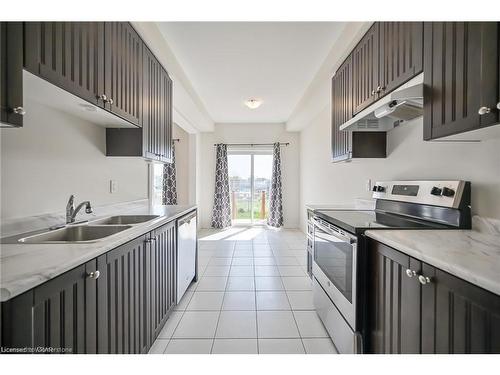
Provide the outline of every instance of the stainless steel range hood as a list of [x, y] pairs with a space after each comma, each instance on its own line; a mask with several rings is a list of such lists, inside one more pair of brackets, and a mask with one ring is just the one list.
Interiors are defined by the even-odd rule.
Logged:
[[339, 130], [356, 131], [388, 131], [405, 122], [414, 119], [423, 115], [423, 73], [422, 73], [379, 100], [359, 113], [350, 120], [340, 126]]

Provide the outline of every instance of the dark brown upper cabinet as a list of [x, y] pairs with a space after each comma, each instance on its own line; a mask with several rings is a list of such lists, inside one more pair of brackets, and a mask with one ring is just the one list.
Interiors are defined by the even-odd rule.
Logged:
[[376, 22], [364, 36], [352, 52], [353, 76], [353, 115], [358, 113], [380, 98], [384, 96], [418, 74], [423, 71], [423, 22]]
[[424, 140], [430, 140], [452, 135], [498, 123], [500, 110], [497, 106], [500, 101], [499, 52], [499, 23], [493, 22], [433, 22], [424, 24], [424, 45], [425, 49], [424, 60], [424, 82], [425, 86], [424, 99]]
[[172, 162], [172, 132], [173, 128], [172, 117], [172, 82], [167, 72], [148, 48], [144, 46], [142, 70], [143, 77], [142, 110], [142, 129], [110, 128], [106, 129], [106, 155], [111, 156], [141, 156], [147, 159], [168, 163]]
[[353, 102], [353, 116], [377, 100], [381, 87], [381, 77], [379, 73], [379, 23], [374, 23], [351, 53], [352, 61], [353, 89], [352, 88]]
[[126, 22], [105, 22], [105, 52], [104, 75], [105, 79], [104, 92], [105, 107], [114, 113], [136, 125], [141, 126], [142, 94], [142, 64], [143, 42], [130, 23]]
[[332, 79], [332, 107], [331, 118], [332, 122], [331, 133], [331, 143], [332, 161], [337, 162], [349, 160], [353, 158], [382, 158], [386, 157], [386, 132], [343, 131], [338, 128], [352, 117], [353, 106], [352, 63], [353, 59], [350, 55], [337, 71]]
[[144, 155], [146, 158], [158, 160], [166, 162], [171, 162], [172, 156], [172, 101], [172, 82], [169, 75], [149, 49], [145, 48], [143, 63], [143, 94], [144, 100], [143, 115], [144, 137], [143, 141]]
[[350, 156], [349, 132], [339, 130], [339, 126], [349, 120], [352, 116], [352, 58], [348, 57], [337, 71], [332, 79], [332, 111], [331, 115], [332, 123], [331, 139], [332, 161], [340, 161], [348, 159]]
[[89, 102], [104, 108], [136, 126], [141, 126], [142, 94], [142, 56], [143, 42], [129, 22], [26, 22], [25, 27], [25, 68], [34, 74], [63, 89]]
[[26, 42], [25, 57], [25, 68], [32, 73], [65, 90], [95, 105], [104, 106], [105, 91], [104, 82], [104, 22], [26, 22], [25, 27], [25, 38]]
[[21, 22], [0, 22], [0, 127], [21, 127], [23, 124], [23, 117], [25, 113], [23, 106], [23, 26]]
[[380, 50], [379, 67], [380, 87], [379, 98], [390, 92], [423, 71], [423, 22], [381, 22], [379, 25], [379, 46]]

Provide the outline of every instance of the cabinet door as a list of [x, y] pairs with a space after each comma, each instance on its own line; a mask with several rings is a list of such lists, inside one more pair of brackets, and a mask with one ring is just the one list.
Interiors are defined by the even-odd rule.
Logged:
[[461, 353], [500, 353], [500, 296], [494, 294], [431, 266], [424, 264], [422, 273], [432, 281], [422, 287], [422, 352], [427, 353], [438, 353], [442, 354]]
[[147, 158], [171, 163], [172, 141], [172, 82], [168, 74], [148, 48], [144, 48], [143, 71], [143, 142], [144, 156]]
[[146, 250], [145, 237], [142, 236], [113, 250], [106, 254], [106, 273], [108, 286], [107, 291], [107, 323], [108, 329], [107, 348], [106, 353], [146, 353], [149, 347], [146, 334], [145, 303], [146, 281], [145, 268]]
[[32, 318], [33, 294], [32, 289], [1, 304], [0, 325], [0, 347], [7, 348], [32, 348], [33, 327], [30, 323]]
[[27, 70], [57, 86], [93, 104], [103, 106], [104, 102], [98, 98], [104, 91], [104, 23], [100, 22], [26, 22], [25, 27], [26, 48], [25, 53], [25, 66]]
[[35, 348], [39, 347], [56, 350], [54, 352], [79, 353], [95, 353], [97, 346], [96, 324], [97, 312], [96, 294], [97, 288], [96, 279], [89, 277], [89, 273], [96, 270], [96, 261], [93, 260], [39, 286], [34, 289], [33, 318], [33, 344]]
[[338, 128], [352, 117], [352, 60], [349, 56], [337, 71], [332, 79], [332, 116], [331, 141], [332, 157], [333, 161], [347, 160], [350, 156], [350, 133], [346, 131], [340, 131]]
[[143, 42], [130, 23], [126, 22], [106, 22], [105, 25], [105, 94], [107, 97], [107, 101], [105, 105], [107, 109], [134, 124], [140, 126], [141, 122], [142, 94], [142, 60]]
[[420, 352], [420, 285], [416, 277], [408, 277], [407, 270], [419, 272], [421, 263], [376, 241], [370, 241], [369, 262], [369, 284], [368, 303], [369, 331], [367, 336], [369, 352], [374, 353], [398, 353], [407, 354]]
[[353, 114], [356, 114], [368, 106], [378, 98], [377, 89], [381, 84], [379, 74], [379, 24], [375, 23], [365, 35], [352, 52], [353, 90]]
[[[495, 108], [498, 101], [499, 86], [499, 67], [498, 63], [499, 49], [499, 24], [494, 22], [433, 22], [424, 24], [424, 81], [425, 85], [424, 102], [424, 139], [429, 140], [455, 134], [485, 126], [498, 122], [498, 112]], [[481, 107], [491, 108], [491, 112], [480, 115], [479, 111]]]
[[23, 27], [21, 22], [0, 22], [0, 126], [14, 126], [19, 127], [23, 125], [24, 108], [23, 107]]
[[152, 238], [150, 264], [150, 329], [151, 343], [155, 340], [162, 328], [175, 304], [176, 298], [176, 232], [175, 221], [159, 228], [152, 233]]
[[390, 92], [424, 70], [423, 69], [423, 22], [382, 22], [379, 24], [380, 36], [380, 57], [379, 62], [381, 88], [379, 95], [381, 97]]
[[160, 138], [159, 133], [159, 122], [160, 102], [158, 99], [158, 93], [160, 89], [161, 65], [149, 49], [145, 48], [143, 62], [143, 119], [142, 123], [143, 129], [143, 149], [144, 157], [151, 159], [158, 159], [161, 152], [161, 147], [159, 143]]

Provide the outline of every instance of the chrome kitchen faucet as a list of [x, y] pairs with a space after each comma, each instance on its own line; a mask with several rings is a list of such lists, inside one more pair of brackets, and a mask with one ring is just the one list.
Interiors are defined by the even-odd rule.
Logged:
[[93, 211], [90, 201], [85, 201], [81, 203], [75, 208], [74, 201], [74, 195], [71, 195], [68, 201], [66, 208], [66, 224], [74, 223], [75, 222], [75, 218], [77, 214], [81, 209], [84, 205], [86, 207], [85, 212], [90, 215]]

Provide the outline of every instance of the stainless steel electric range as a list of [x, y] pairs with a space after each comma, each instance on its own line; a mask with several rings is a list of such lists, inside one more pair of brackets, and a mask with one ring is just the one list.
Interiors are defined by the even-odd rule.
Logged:
[[316, 210], [314, 218], [313, 273], [314, 302], [316, 310], [340, 353], [362, 353], [364, 349], [363, 329], [366, 320], [364, 314], [366, 303], [366, 240], [363, 233], [367, 230], [385, 229], [469, 229], [471, 225], [470, 196], [470, 182], [462, 181], [387, 181], [376, 183], [373, 189], [373, 196], [376, 200], [376, 207], [374, 211], [357, 210]]

